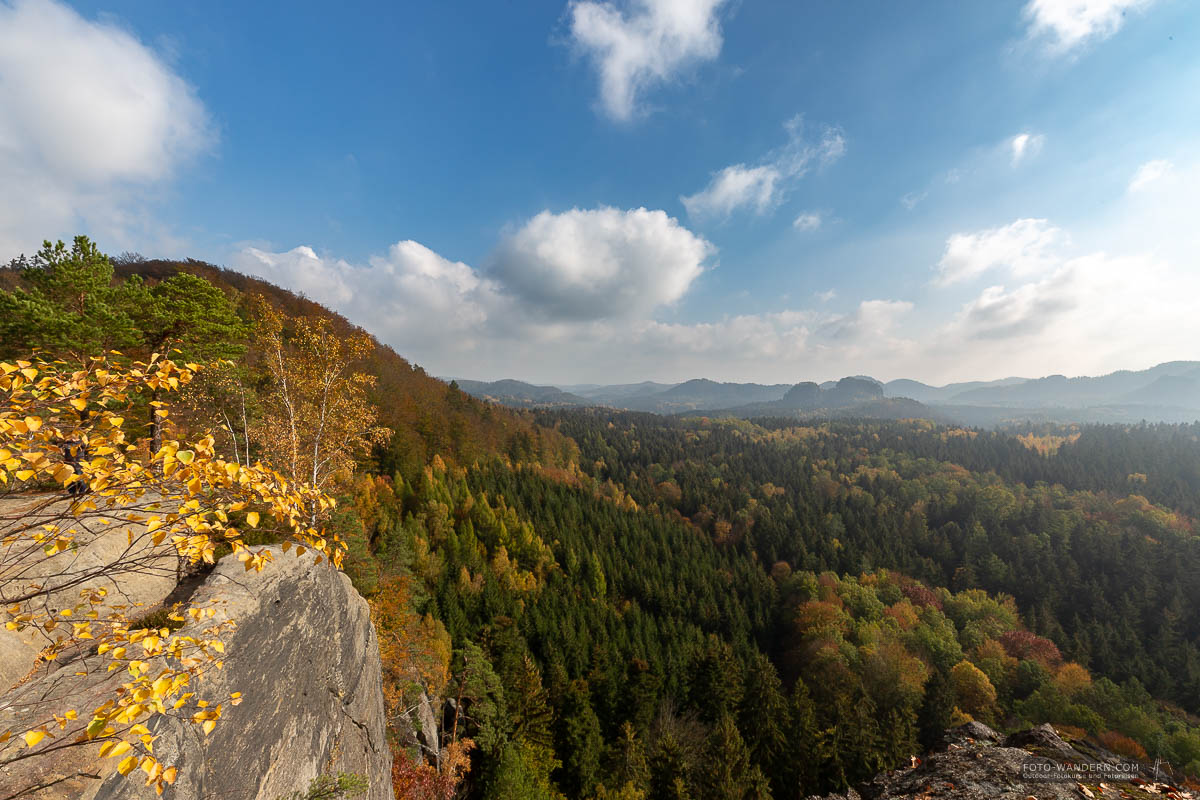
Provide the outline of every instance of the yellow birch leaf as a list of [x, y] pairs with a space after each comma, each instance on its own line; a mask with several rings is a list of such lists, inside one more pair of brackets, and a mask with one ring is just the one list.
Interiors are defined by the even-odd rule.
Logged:
[[125, 741], [110, 741], [102, 745], [99, 754], [101, 758], [110, 757], [116, 757], [124, 754], [131, 750], [131, 745]]

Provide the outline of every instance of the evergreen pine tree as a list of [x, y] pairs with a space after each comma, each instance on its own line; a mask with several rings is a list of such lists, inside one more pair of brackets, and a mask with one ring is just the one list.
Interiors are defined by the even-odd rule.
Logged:
[[945, 673], [934, 669], [926, 685], [923, 701], [918, 712], [917, 725], [918, 742], [925, 751], [932, 748], [940, 739], [950, 724], [955, 704], [955, 696], [952, 684]]
[[760, 769], [751, 762], [750, 754], [731, 715], [726, 714], [721, 716], [713, 727], [705, 744], [704, 754], [697, 779], [701, 797], [717, 800], [746, 800], [771, 797]]

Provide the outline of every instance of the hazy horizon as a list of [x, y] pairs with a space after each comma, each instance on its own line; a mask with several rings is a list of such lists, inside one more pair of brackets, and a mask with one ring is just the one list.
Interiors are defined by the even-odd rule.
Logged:
[[471, 375], [435, 375], [440, 379], [448, 382], [452, 380], [475, 380], [483, 382], [494, 382], [504, 380], [514, 380], [537, 386], [547, 386], [569, 391], [574, 387], [632, 385], [646, 382], [678, 385], [691, 380], [706, 379], [722, 383], [754, 383], [766, 385], [789, 385], [809, 381], [822, 384], [848, 377], [868, 377], [885, 384], [897, 380], [912, 380], [936, 388], [962, 383], [988, 383], [1007, 380], [1035, 380], [1061, 374], [1068, 379], [1101, 377], [1117, 372], [1140, 372], [1165, 364], [1180, 362], [1200, 362], [1200, 358], [1190, 359], [1169, 359], [1142, 366], [1123, 367], [1101, 373], [1085, 374], [1075, 374], [1061, 371], [1037, 375], [1006, 375], [988, 378], [971, 378], [935, 383], [909, 375], [899, 375], [886, 378], [863, 372], [850, 371], [842, 374], [819, 377], [803, 376], [795, 379], [719, 380], [703, 375], [693, 375], [679, 379], [667, 379], [655, 377], [631, 380], [595, 382], [591, 381], [565, 382], [527, 380], [515, 375], [504, 375], [494, 378], [481, 378]]
[[984, 4], [880, 5], [867, 19], [851, 6], [722, 0], [559, 0], [511, 5], [334, 8], [301, 2], [280, 13], [236, 4], [148, 4], [139, 0], [0, 0], [0, 180], [23, 189], [0, 200], [0, 259], [35, 251], [42, 240], [87, 232], [106, 252], [207, 260], [268, 279], [333, 307], [433, 374], [560, 384], [688, 380], [785, 383], [862, 374], [940, 384], [1014, 376], [1097, 375], [1191, 358], [1200, 334], [1200, 231], [1192, 218], [1200, 203], [1200, 105], [1188, 99], [1200, 83], [1200, 16], [1183, 0], [1016, 0]]

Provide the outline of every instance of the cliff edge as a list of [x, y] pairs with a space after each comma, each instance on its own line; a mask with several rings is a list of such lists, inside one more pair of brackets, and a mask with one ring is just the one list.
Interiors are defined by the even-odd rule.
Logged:
[[[234, 619], [237, 628], [224, 637], [228, 654], [223, 669], [211, 671], [197, 688], [200, 695], [218, 702], [236, 691], [244, 698], [238, 707], [226, 704], [219, 723], [207, 737], [194, 723], [158, 716], [151, 727], [159, 760], [178, 766], [177, 779], [167, 796], [181, 800], [221, 797], [230, 800], [273, 800], [297, 790], [304, 792], [314, 777], [342, 772], [366, 776], [370, 785], [364, 800], [393, 800], [390, 779], [391, 758], [386, 736], [378, 643], [367, 605], [345, 575], [307, 555], [299, 558], [271, 547], [275, 560], [260, 573], [246, 572], [237, 559], [224, 558], [196, 591], [194, 602], [218, 608], [215, 620]], [[0, 774], [0, 798], [30, 786], [44, 786], [31, 796], [48, 800], [131, 800], [156, 797], [136, 776], [119, 777], [114, 759], [99, 759], [95, 744], [43, 754], [12, 764]], [[85, 656], [50, 674], [36, 677], [0, 696], [0, 730], [11, 726], [22, 706], [53, 695], [63, 707], [88, 709], [121, 682], [121, 675], [78, 676], [92, 656]]]

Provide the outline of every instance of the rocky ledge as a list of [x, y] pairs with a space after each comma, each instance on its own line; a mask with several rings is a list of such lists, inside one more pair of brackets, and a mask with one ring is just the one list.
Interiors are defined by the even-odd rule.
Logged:
[[[274, 560], [262, 573], [246, 572], [236, 559], [223, 559], [195, 593], [195, 602], [218, 608], [217, 619], [234, 619], [237, 628], [225, 637], [227, 657], [223, 669], [210, 672], [198, 689], [203, 697], [221, 698], [240, 691], [244, 699], [239, 706], [225, 708], [220, 722], [208, 737], [190, 723], [160, 716], [151, 727], [156, 736], [155, 751], [162, 761], [178, 766], [178, 777], [169, 794], [175, 800], [273, 800], [297, 790], [304, 792], [314, 777], [344, 772], [366, 776], [370, 785], [364, 800], [391, 800], [390, 755], [386, 735], [378, 644], [367, 604], [342, 573], [307, 556], [298, 558], [273, 547]], [[156, 796], [137, 779], [116, 775], [114, 759], [99, 759], [93, 745], [50, 752], [10, 764], [0, 775], [0, 798], [34, 785], [46, 787], [31, 795], [44, 800], [129, 800]], [[82, 661], [75, 661], [48, 675], [39, 675], [0, 697], [0, 730], [18, 723], [22, 708], [51, 697], [65, 708], [88, 708], [120, 685], [120, 676], [78, 677]]]
[[1169, 777], [1149, 766], [1112, 753], [1085, 742], [1066, 742], [1049, 723], [1004, 737], [985, 725], [974, 722], [948, 731], [941, 745], [921, 759], [915, 757], [910, 767], [885, 773], [844, 793], [809, 800], [990, 800], [1077, 800], [1097, 797], [1109, 800], [1187, 800], [1197, 795], [1172, 783]]

